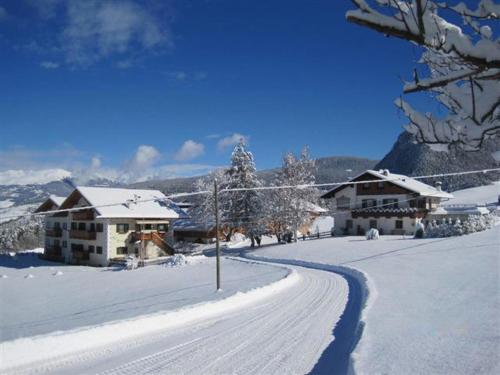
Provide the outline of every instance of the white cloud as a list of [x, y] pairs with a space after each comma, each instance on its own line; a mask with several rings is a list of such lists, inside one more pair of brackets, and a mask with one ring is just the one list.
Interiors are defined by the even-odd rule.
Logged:
[[184, 161], [191, 160], [204, 154], [204, 145], [196, 142], [192, 140], [186, 140], [183, 144], [179, 150], [175, 153], [174, 159], [178, 161]]
[[154, 147], [149, 145], [140, 145], [137, 150], [134, 156], [127, 164], [126, 168], [130, 171], [135, 171], [148, 168], [152, 166], [161, 156], [160, 152]]
[[59, 67], [59, 64], [51, 61], [42, 61], [40, 64], [40, 66], [46, 69], [55, 69]]
[[[66, 143], [51, 150], [42, 151], [32, 150], [19, 146], [0, 151], [0, 184], [18, 184], [45, 183], [70, 176], [77, 184], [84, 184], [91, 180], [102, 178], [124, 183], [129, 183], [154, 179], [161, 179], [202, 175], [207, 173], [219, 167], [205, 164], [185, 163], [160, 164], [161, 154], [155, 147], [148, 145], [140, 145], [131, 158], [119, 167], [104, 166], [100, 155], [96, 154], [92, 156], [85, 152], [78, 150]], [[199, 146], [184, 148], [192, 151], [191, 156]]]
[[235, 145], [241, 141], [239, 140], [242, 140], [246, 142], [248, 141], [248, 137], [238, 133], [233, 133], [232, 135], [228, 136], [225, 137], [219, 140], [217, 144], [217, 147], [219, 151], [223, 151], [227, 148]]
[[97, 156], [93, 156], [91, 159], [91, 169], [96, 169], [100, 168], [102, 164], [101, 159]]
[[71, 64], [83, 66], [91, 65], [103, 59], [113, 55], [122, 55], [139, 50], [144, 51], [167, 45], [172, 43], [169, 32], [164, 23], [160, 23], [153, 13], [149, 11], [145, 7], [131, 1], [94, 1], [74, 2], [67, 2], [67, 23], [62, 35], [62, 46], [66, 56], [66, 61]]
[[60, 180], [67, 177], [71, 177], [71, 172], [63, 169], [43, 169], [41, 170], [8, 170], [0, 172], [0, 185], [13, 185], [40, 184], [44, 184], [53, 181]]
[[128, 59], [120, 61], [119, 60], [116, 64], [117, 67], [121, 69], [126, 69], [130, 68], [134, 65], [132, 60]]

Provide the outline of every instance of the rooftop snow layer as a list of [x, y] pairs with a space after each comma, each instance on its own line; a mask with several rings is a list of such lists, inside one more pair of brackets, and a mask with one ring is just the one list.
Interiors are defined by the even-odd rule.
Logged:
[[62, 197], [54, 195], [50, 195], [50, 199], [58, 206], [62, 206], [61, 205], [64, 201], [66, 198], [67, 197]]
[[444, 198], [453, 198], [453, 195], [444, 191], [439, 190], [434, 187], [404, 175], [387, 172], [388, 173], [382, 173], [379, 171], [371, 170], [366, 171], [366, 172], [384, 180], [387, 180], [397, 185], [407, 189], [418, 193], [422, 196], [428, 196]]
[[188, 218], [187, 214], [166, 197], [163, 193], [157, 190], [146, 190], [117, 188], [99, 187], [90, 187], [80, 186], [76, 188], [88, 202], [92, 206], [98, 206], [96, 210], [101, 218], [158, 218], [169, 219]]

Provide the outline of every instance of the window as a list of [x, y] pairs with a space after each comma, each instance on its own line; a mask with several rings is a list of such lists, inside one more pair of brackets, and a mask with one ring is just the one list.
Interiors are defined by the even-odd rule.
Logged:
[[351, 229], [353, 226], [353, 221], [349, 219], [347, 220], [346, 221], [346, 228]]
[[152, 229], [152, 225], [150, 224], [145, 224], [145, 230], [151, 230]]
[[96, 232], [103, 232], [103, 224], [101, 223], [97, 223], [96, 226]]
[[94, 253], [95, 249], [93, 245], [89, 245], [88, 249], [89, 253]]
[[399, 207], [398, 200], [399, 199], [383, 199], [383, 204], [384, 208], [397, 208]]
[[60, 229], [60, 223], [58, 222], [54, 222], [54, 229]]
[[74, 251], [84, 251], [83, 245], [81, 244], [71, 244], [71, 249]]
[[120, 255], [124, 255], [128, 253], [127, 248], [128, 247], [117, 247], [116, 250], [117, 254]]
[[158, 224], [157, 229], [157, 230], [161, 232], [165, 232], [169, 230], [168, 229], [167, 224]]
[[337, 198], [336, 202], [337, 206], [337, 209], [349, 209], [350, 207], [350, 198], [346, 197], [339, 197], [341, 198]]
[[378, 182], [377, 186], [378, 188], [379, 189], [383, 189], [384, 187], [384, 182]]
[[368, 190], [370, 185], [369, 183], [364, 183], [362, 186], [362, 187], [364, 190]]
[[88, 231], [93, 232], [97, 231], [95, 230], [95, 225], [94, 223], [90, 223], [90, 230]]
[[118, 224], [117, 223], [116, 228], [117, 233], [127, 233], [129, 230], [129, 224]]
[[63, 248], [67, 248], [67, 241], [63, 241], [62, 244], [62, 246]]
[[67, 230], [67, 223], [65, 222], [63, 222], [62, 225], [63, 230]]
[[396, 220], [395, 223], [395, 229], [403, 229], [403, 220]]
[[102, 254], [102, 248], [101, 246], [97, 246], [96, 249], [96, 253], [98, 254]]
[[375, 228], [373, 229], [377, 229], [377, 220], [370, 220], [369, 225], [370, 225], [370, 229]]
[[78, 230], [83, 231], [87, 230], [86, 229], [86, 224], [84, 223], [78, 223]]
[[75, 222], [71, 222], [71, 230], [77, 230], [77, 223]]
[[140, 232], [141, 230], [141, 225], [139, 224], [135, 224], [135, 230], [136, 232]]
[[366, 208], [375, 207], [377, 206], [377, 201], [374, 199], [363, 199], [362, 202], [362, 208]]

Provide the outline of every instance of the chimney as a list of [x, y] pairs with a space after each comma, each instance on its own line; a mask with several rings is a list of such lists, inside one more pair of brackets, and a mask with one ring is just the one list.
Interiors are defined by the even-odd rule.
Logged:
[[435, 184], [435, 188], [439, 191], [442, 191], [442, 183], [441, 181], [437, 181]]

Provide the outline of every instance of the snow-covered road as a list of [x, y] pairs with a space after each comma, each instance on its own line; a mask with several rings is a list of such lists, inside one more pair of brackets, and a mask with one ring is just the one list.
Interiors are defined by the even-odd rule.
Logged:
[[306, 373], [311, 370], [333, 338], [332, 334], [336, 323], [344, 311], [348, 293], [348, 285], [344, 278], [335, 273], [292, 266], [300, 274], [300, 281], [278, 293], [262, 299], [251, 305], [214, 318], [210, 318], [180, 327], [156, 332], [147, 336], [129, 339], [82, 353], [66, 356], [60, 359], [45, 360], [33, 366], [18, 369], [20, 373], [45, 372], [66, 374], [93, 373], [115, 374], [166, 373], [218, 374], [225, 373]]

